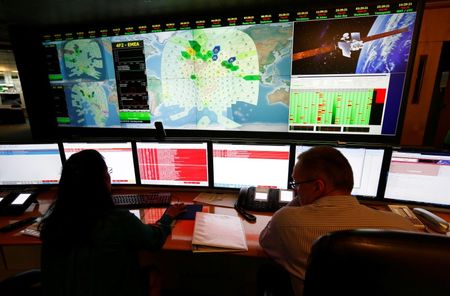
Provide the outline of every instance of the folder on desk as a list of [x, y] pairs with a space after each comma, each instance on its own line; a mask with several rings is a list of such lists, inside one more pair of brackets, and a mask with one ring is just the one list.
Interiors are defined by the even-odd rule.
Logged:
[[247, 251], [248, 249], [243, 226], [240, 218], [235, 216], [216, 214], [201, 212], [197, 212], [195, 223], [192, 243], [193, 247], [193, 252], [234, 252]]

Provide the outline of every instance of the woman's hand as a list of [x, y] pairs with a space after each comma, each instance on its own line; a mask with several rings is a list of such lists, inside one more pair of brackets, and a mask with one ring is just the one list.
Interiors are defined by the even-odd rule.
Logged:
[[182, 203], [172, 204], [166, 211], [165, 214], [169, 216], [173, 219], [174, 219], [181, 214], [185, 212], [186, 212], [186, 205], [185, 205]]

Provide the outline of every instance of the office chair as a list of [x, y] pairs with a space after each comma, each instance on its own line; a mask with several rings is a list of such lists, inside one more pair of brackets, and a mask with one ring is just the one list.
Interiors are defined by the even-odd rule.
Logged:
[[309, 258], [305, 276], [304, 296], [317, 295], [394, 295], [398, 296], [427, 295], [450, 295], [450, 237], [431, 234], [388, 230], [366, 229], [358, 229], [333, 232], [319, 238], [314, 244]]
[[32, 269], [14, 275], [0, 282], [0, 295], [5, 296], [24, 296], [41, 295], [41, 271], [38, 269]]

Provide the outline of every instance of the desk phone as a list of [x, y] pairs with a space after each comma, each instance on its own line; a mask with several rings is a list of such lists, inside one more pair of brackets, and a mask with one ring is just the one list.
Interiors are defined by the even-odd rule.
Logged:
[[276, 189], [270, 188], [268, 189], [264, 188], [262, 189], [254, 187], [244, 187], [240, 189], [237, 205], [240, 207], [248, 210], [266, 212], [275, 212], [280, 208], [288, 204], [293, 198], [293, 191], [291, 190]]
[[22, 193], [12, 192], [5, 197], [0, 199], [0, 215], [19, 215], [23, 213], [35, 200], [35, 194], [32, 192], [24, 192]]
[[405, 205], [388, 205], [389, 209], [393, 212], [405, 218], [406, 218], [418, 229], [424, 230], [425, 226], [409, 208]]
[[450, 231], [450, 224], [446, 221], [438, 216], [422, 208], [415, 208], [411, 211], [406, 205], [388, 205], [391, 211], [404, 217], [410, 220], [416, 228], [421, 229], [428, 229], [435, 232], [444, 234]]

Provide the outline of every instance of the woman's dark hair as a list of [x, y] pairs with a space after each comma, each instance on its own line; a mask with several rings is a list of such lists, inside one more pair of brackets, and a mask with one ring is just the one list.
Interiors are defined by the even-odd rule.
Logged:
[[40, 224], [41, 238], [44, 243], [66, 244], [72, 246], [79, 244], [89, 243], [92, 229], [100, 217], [113, 207], [110, 190], [110, 180], [106, 164], [101, 154], [95, 150], [84, 150], [72, 155], [63, 166], [56, 200], [51, 206], [46, 216]]

